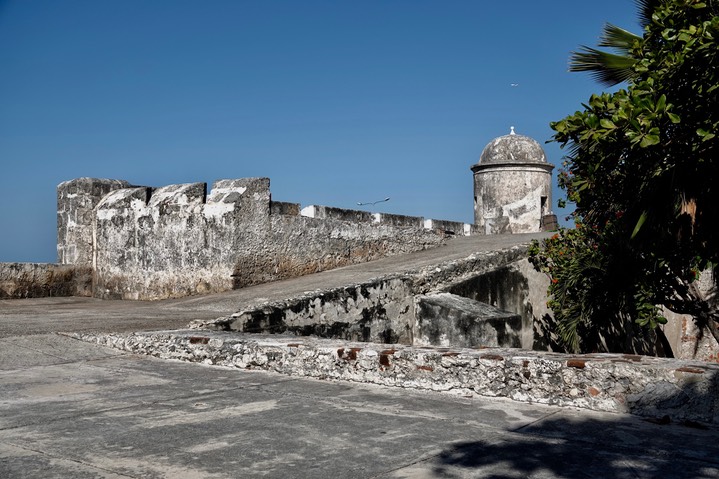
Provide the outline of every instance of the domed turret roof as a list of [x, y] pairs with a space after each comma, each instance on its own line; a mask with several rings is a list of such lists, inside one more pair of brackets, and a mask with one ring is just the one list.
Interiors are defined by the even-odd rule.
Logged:
[[491, 141], [482, 151], [478, 165], [508, 164], [547, 163], [546, 155], [540, 144], [535, 140], [527, 136], [519, 135], [514, 132], [514, 127], [511, 127], [510, 134], [498, 137]]

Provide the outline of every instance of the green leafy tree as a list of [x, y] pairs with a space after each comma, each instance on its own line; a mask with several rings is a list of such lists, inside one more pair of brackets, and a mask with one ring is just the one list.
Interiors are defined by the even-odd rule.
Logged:
[[644, 27], [641, 38], [608, 24], [601, 45], [619, 49], [621, 54], [604, 58], [588, 47], [573, 56], [572, 69], [594, 71], [606, 85], [628, 80], [628, 88], [592, 96], [582, 110], [550, 125], [555, 132], [553, 139], [568, 151], [558, 181], [576, 207], [573, 215], [581, 228], [573, 232], [564, 231], [532, 249], [532, 262], [552, 278], [550, 306], [555, 314], [557, 341], [569, 351], [626, 350], [634, 340], [648, 337], [631, 325], [635, 323], [653, 332], [658, 324], [665, 322], [658, 306], [691, 316], [719, 342], [719, 312], [712, 297], [704, 297], [695, 282], [700, 271], [712, 270], [719, 261], [719, 163], [716, 134], [719, 123], [719, 9], [714, 3], [695, 0], [657, 0], [638, 2]]

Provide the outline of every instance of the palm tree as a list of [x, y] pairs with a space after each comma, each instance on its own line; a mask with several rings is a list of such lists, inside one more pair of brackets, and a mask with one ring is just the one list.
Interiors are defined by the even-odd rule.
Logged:
[[[632, 51], [633, 47], [642, 40], [642, 37], [607, 22], [604, 27], [603, 32], [598, 43], [598, 47], [614, 49], [617, 53], [612, 53], [586, 46], [581, 46], [579, 51], [571, 53], [569, 64], [569, 71], [574, 72], [588, 71], [594, 79], [604, 86], [613, 86], [626, 81], [630, 81], [636, 76], [633, 67], [636, 61]], [[655, 7], [663, 0], [635, 0], [639, 14], [640, 25], [644, 28], [651, 22], [651, 17]]]

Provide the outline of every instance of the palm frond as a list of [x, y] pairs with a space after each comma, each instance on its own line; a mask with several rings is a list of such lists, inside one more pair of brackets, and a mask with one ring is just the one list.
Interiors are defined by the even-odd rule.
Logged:
[[661, 2], [663, 0], [635, 0], [635, 4], [637, 8], [638, 12], [639, 22], [643, 29], [650, 24], [652, 20], [652, 15], [657, 7]]
[[631, 80], [634, 75], [633, 67], [636, 61], [634, 58], [622, 55], [614, 54], [595, 49], [590, 47], [582, 46], [579, 51], [571, 53], [569, 64], [569, 71], [574, 72], [578, 72], [585, 71], [590, 73], [596, 81], [607, 86], [613, 86], [623, 82]]
[[633, 33], [609, 23], [606, 23], [604, 27], [602, 35], [598, 43], [598, 47], [606, 47], [615, 49], [620, 51], [623, 53], [629, 53], [634, 43], [642, 39], [643, 38]]

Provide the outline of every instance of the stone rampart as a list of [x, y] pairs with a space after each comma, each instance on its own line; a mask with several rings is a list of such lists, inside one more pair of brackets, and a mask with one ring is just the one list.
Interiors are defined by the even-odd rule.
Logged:
[[[98, 184], [111, 185], [112, 189], [96, 203], [93, 215], [83, 214], [83, 222], [90, 221], [92, 236], [92, 263], [94, 267], [94, 293], [96, 297], [122, 299], [159, 299], [222, 291], [317, 272], [392, 255], [416, 251], [439, 245], [454, 234], [469, 234], [472, 230], [462, 223], [435, 221], [427, 228], [424, 218], [380, 214], [315, 205], [302, 208], [297, 204], [271, 201], [267, 177], [216, 181], [208, 196], [205, 183], [173, 185], [157, 188], [120, 186], [128, 183], [105, 180], [68, 182], [60, 185], [64, 192], [70, 184], [77, 190], [84, 184], [92, 189]], [[58, 251], [71, 251], [77, 235], [63, 235]], [[61, 205], [59, 217], [69, 217], [67, 205]]]
[[373, 260], [389, 256], [417, 251], [441, 245], [446, 241], [447, 237], [443, 231], [428, 230], [415, 226], [399, 226], [378, 222], [358, 222], [335, 218], [322, 218], [288, 215], [271, 215], [268, 243], [271, 248], [264, 257], [268, 262], [266, 268], [272, 275], [268, 280], [283, 279]]
[[44, 263], [0, 263], [0, 299], [15, 299], [60, 296], [92, 296], [92, 270], [88, 267], [81, 267]]
[[522, 324], [521, 331], [521, 346], [526, 349], [546, 350], [551, 349], [548, 333], [543, 326], [553, 314], [547, 306], [547, 291], [549, 284], [549, 280], [547, 276], [536, 271], [525, 256], [519, 260], [505, 263], [496, 268], [474, 275], [465, 275], [456, 279], [445, 287], [445, 291], [496, 307], [502, 310], [512, 312], [520, 315]]
[[244, 272], [253, 271], [257, 283], [266, 280], [263, 261], [269, 227], [269, 179], [217, 180], [207, 198], [205, 183], [173, 185], [155, 189], [144, 188], [130, 188], [115, 190], [103, 198], [97, 205], [94, 219], [95, 257], [95, 295], [104, 298], [140, 299], [155, 299], [230, 290], [240, 265]]
[[436, 293], [428, 295], [419, 295], [415, 297], [413, 340], [413, 346], [437, 346], [461, 348], [503, 347], [521, 348], [522, 319], [519, 314], [508, 312], [468, 298], [448, 293]]
[[457, 222], [442, 220], [428, 219], [423, 222], [425, 229], [441, 231], [447, 233], [445, 234], [460, 236], [465, 235], [478, 234], [479, 232], [476, 226]]
[[235, 368], [265, 370], [290, 375], [378, 384], [385, 386], [430, 390], [465, 396], [502, 397], [520, 401], [656, 417], [670, 416], [673, 421], [680, 419], [713, 423], [719, 422], [719, 364], [619, 354], [570, 355], [503, 348], [465, 349], [417, 347], [367, 343], [350, 343], [333, 340], [188, 330], [179, 331], [100, 335], [76, 334], [76, 338], [136, 353], [171, 359]]
[[440, 245], [453, 235], [473, 233], [472, 227], [461, 223], [312, 205], [303, 209], [299, 204], [271, 201], [268, 178], [251, 178], [216, 181], [208, 196], [206, 183], [171, 185], [159, 188], [132, 185], [124, 180], [79, 178], [61, 183], [57, 189], [58, 265], [21, 266], [11, 263], [2, 265], [3, 297], [90, 295], [107, 299], [159, 299], [225, 291], [250, 285], [308, 274], [397, 254], [412, 252]]

